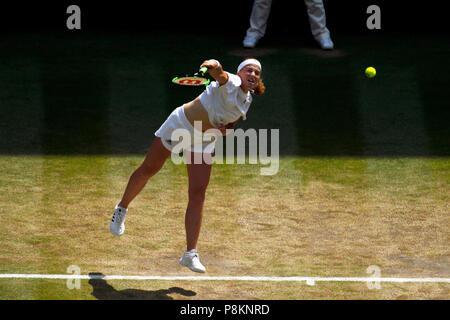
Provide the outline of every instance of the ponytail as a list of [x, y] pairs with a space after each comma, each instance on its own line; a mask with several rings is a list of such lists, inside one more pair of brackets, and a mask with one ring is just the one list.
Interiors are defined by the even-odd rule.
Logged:
[[257, 96], [259, 96], [263, 94], [264, 94], [266, 88], [265, 87], [264, 83], [263, 83], [262, 79], [259, 79], [257, 86], [253, 91], [253, 94]]

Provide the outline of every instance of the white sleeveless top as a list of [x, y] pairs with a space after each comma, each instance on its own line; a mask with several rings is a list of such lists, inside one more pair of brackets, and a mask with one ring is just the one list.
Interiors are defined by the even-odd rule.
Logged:
[[200, 96], [200, 100], [205, 109], [207, 110], [210, 121], [216, 128], [238, 120], [242, 116], [243, 120], [246, 120], [246, 114], [252, 101], [252, 97], [250, 93], [244, 93], [240, 87], [241, 83], [241, 80], [239, 76], [226, 72], [228, 75], [228, 80], [222, 87], [216, 80], [209, 84]]

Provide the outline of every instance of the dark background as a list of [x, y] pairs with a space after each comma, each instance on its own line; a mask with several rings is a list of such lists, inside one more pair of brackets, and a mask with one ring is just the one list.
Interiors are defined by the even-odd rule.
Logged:
[[[14, 1], [3, 3], [0, 9], [0, 27], [3, 32], [18, 32], [28, 30], [66, 30], [65, 22], [67, 18], [66, 9], [71, 4], [79, 5], [82, 12], [82, 31], [120, 31], [153, 32], [164, 31], [199, 33], [213, 33], [240, 34], [246, 28], [253, 1], [249, 0], [215, 1], [106, 1], [102, 0], [90, 1], [72, 0], [74, 1]], [[448, 32], [448, 12], [443, 5], [445, 1], [422, 2], [399, 0], [325, 0], [324, 3], [327, 14], [327, 22], [329, 29], [336, 33], [357, 34], [370, 32], [366, 29], [366, 8], [373, 3], [381, 7], [382, 14], [382, 30], [377, 32], [389, 33], [387, 32], [424, 33], [439, 34]], [[304, 1], [278, 1], [273, 1], [267, 34], [309, 33], [302, 25], [308, 26]]]
[[[312, 37], [304, 1], [273, 1], [266, 34], [255, 50], [243, 50], [242, 40], [248, 27], [253, 1], [73, 1], [52, 2], [21, 1], [2, 3], [0, 10], [0, 154], [145, 154], [152, 140], [153, 134], [174, 108], [193, 99], [202, 90], [176, 86], [170, 83], [173, 76], [191, 72], [205, 59], [217, 57], [229, 72], [246, 56], [255, 56], [262, 59], [265, 69], [263, 76], [268, 90], [264, 96], [255, 100], [247, 121], [239, 121], [238, 128], [280, 128], [280, 153], [286, 155], [317, 156], [450, 156], [449, 106], [447, 92], [450, 85], [448, 78], [450, 44], [447, 23], [447, 12], [441, 3], [419, 3], [407, 1], [324, 0], [328, 26], [336, 49], [328, 53], [321, 51]], [[381, 7], [381, 30], [368, 30], [366, 9], [371, 3]], [[68, 30], [66, 9], [72, 3], [81, 7], [81, 30]], [[371, 65], [377, 68], [377, 76], [371, 80], [364, 78], [364, 68]]]

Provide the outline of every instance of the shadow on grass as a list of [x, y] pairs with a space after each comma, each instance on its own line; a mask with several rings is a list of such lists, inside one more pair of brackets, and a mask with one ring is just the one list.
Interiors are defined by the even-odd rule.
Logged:
[[172, 287], [168, 289], [154, 290], [156, 291], [133, 289], [117, 290], [103, 279], [104, 275], [101, 273], [89, 273], [90, 279], [88, 283], [93, 287], [92, 295], [100, 300], [174, 300], [169, 294], [179, 294], [188, 297], [196, 296], [196, 292], [177, 287]]

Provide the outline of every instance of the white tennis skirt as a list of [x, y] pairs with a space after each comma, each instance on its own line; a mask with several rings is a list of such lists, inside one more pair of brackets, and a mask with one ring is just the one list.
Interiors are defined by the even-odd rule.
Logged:
[[[215, 145], [215, 138], [206, 137], [199, 131], [194, 128], [185, 115], [183, 105], [173, 110], [173, 111], [159, 129], [155, 132], [155, 136], [160, 137], [164, 146], [170, 151], [179, 151], [179, 148], [174, 149], [179, 143], [179, 147], [186, 146], [182, 149], [187, 149], [192, 152], [213, 153]], [[180, 136], [187, 137], [187, 134], [191, 140], [181, 144], [183, 138]]]

